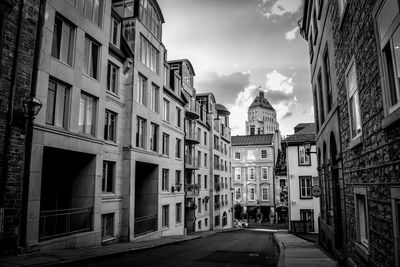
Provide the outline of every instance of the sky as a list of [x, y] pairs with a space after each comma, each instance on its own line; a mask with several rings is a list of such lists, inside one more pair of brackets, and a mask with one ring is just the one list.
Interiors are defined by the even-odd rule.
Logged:
[[232, 129], [232, 135], [240, 135], [245, 134], [245, 124], [248, 108], [261, 88], [277, 112], [277, 119], [283, 136], [293, 133], [293, 128], [299, 123], [314, 121], [312, 96], [310, 81], [309, 59], [307, 42], [300, 36], [297, 24], [302, 15], [302, 0], [158, 0], [165, 19], [163, 26], [163, 42], [167, 50], [168, 60], [187, 58], [192, 64], [196, 73], [194, 85], [198, 93], [212, 92], [215, 96], [217, 102], [227, 107], [231, 113], [230, 118], [230, 125]]

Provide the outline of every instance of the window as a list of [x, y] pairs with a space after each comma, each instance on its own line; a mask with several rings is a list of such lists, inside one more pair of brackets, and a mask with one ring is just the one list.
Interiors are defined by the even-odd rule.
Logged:
[[69, 105], [69, 88], [66, 86], [52, 80], [49, 80], [48, 94], [47, 99], [46, 120], [46, 124], [62, 127], [66, 128], [67, 126], [68, 115]]
[[175, 154], [176, 158], [181, 158], [181, 139], [176, 138], [178, 139], [176, 139], [176, 143]]
[[146, 147], [146, 120], [142, 118], [138, 117], [137, 118], [137, 123], [136, 142], [136, 146], [145, 149]]
[[169, 170], [167, 169], [162, 169], [162, 191], [169, 191]]
[[[84, 3], [84, 16], [88, 19], [92, 21], [99, 26], [101, 26], [102, 20], [102, 14], [103, 4], [103, 0], [85, 0]], [[77, 2], [81, 2], [78, 0], [77, 0]], [[75, 5], [79, 5], [78, 3]]]
[[254, 180], [255, 178], [254, 172], [254, 170], [255, 172], [254, 167], [249, 167], [248, 170], [248, 179], [250, 180]]
[[100, 68], [100, 45], [92, 39], [90, 37], [86, 36], [85, 40], [84, 53], [84, 69], [85, 73], [89, 75], [91, 77], [97, 80], [99, 80]]
[[356, 70], [354, 57], [348, 68], [346, 75], [346, 79], [347, 91], [349, 111], [351, 131], [351, 135], [353, 139], [361, 135], [361, 122], [360, 105], [358, 87]]
[[120, 43], [120, 24], [116, 19], [112, 17], [111, 20], [111, 24], [110, 39], [111, 43], [116, 46], [119, 47]]
[[150, 149], [155, 152], [158, 152], [158, 142], [159, 130], [159, 126], [155, 124], [151, 123], [150, 143]]
[[114, 213], [108, 213], [110, 214], [105, 214], [101, 215], [101, 219], [102, 237], [102, 241], [104, 241], [110, 239], [114, 237]]
[[201, 151], [197, 151], [197, 166], [199, 166], [200, 168], [201, 164]]
[[318, 134], [319, 130], [319, 126], [320, 128], [319, 121], [319, 112], [318, 107], [317, 90], [318, 90], [316, 86], [315, 86], [313, 90], [313, 101], [315, 117], [316, 127], [316, 131]]
[[250, 126], [250, 135], [255, 135], [255, 126]]
[[208, 155], [207, 153], [204, 153], [204, 167], [207, 167]]
[[206, 147], [207, 143], [207, 132], [204, 132], [204, 144]]
[[311, 164], [311, 159], [310, 155], [307, 155], [304, 146], [298, 146], [298, 165], [301, 166], [310, 166]]
[[168, 157], [169, 153], [169, 135], [164, 133], [163, 134], [163, 142], [162, 153], [163, 155], [167, 155]]
[[205, 227], [208, 227], [208, 218], [205, 218], [204, 223]]
[[208, 185], [207, 187], [208, 182], [207, 179], [208, 181], [208, 176], [206, 175], [204, 175], [204, 189], [207, 189]]
[[262, 187], [262, 200], [264, 201], [268, 201], [268, 187]]
[[185, 63], [183, 66], [183, 79], [184, 83], [191, 87], [193, 86], [193, 79], [188, 67]]
[[58, 59], [63, 62], [68, 64], [68, 65], [72, 66], [73, 55], [74, 39], [74, 28], [70, 24], [66, 22], [62, 19], [56, 15], [55, 19], [53, 33], [52, 47], [51, 56]]
[[199, 187], [200, 190], [201, 187], [201, 174], [198, 174], [197, 183]]
[[240, 152], [235, 152], [235, 159], [240, 159]]
[[170, 102], [168, 100], [164, 99], [164, 106], [163, 110], [164, 110], [163, 114], [163, 118], [164, 120], [169, 122], [170, 112]]
[[220, 224], [220, 216], [219, 215], [215, 216], [215, 220], [214, 218], [215, 222], [215, 226], [219, 226]]
[[118, 78], [119, 68], [115, 65], [110, 62], [108, 62], [107, 77], [107, 91], [117, 94], [118, 92]]
[[248, 191], [249, 189], [248, 197], [249, 201], [254, 201], [255, 199], [255, 188], [253, 187], [249, 187]]
[[116, 128], [117, 118], [117, 114], [106, 109], [105, 114], [104, 134], [104, 140], [106, 140], [116, 142]]
[[267, 150], [261, 150], [261, 158], [267, 158]]
[[198, 198], [198, 213], [201, 213], [202, 212], [201, 205], [201, 198]]
[[235, 170], [235, 180], [240, 180], [241, 178], [241, 168], [240, 167], [236, 167]]
[[300, 188], [300, 199], [303, 199], [312, 198], [311, 191], [311, 176], [299, 176]]
[[318, 75], [317, 80], [318, 88], [319, 98], [318, 102], [319, 104], [320, 120], [321, 124], [323, 124], [325, 120], [325, 111], [324, 107], [323, 92], [322, 81], [321, 72], [319, 72]]
[[147, 78], [139, 74], [138, 81], [137, 96], [136, 98], [137, 102], [145, 106], [146, 106], [147, 103], [146, 102], [147, 84]]
[[159, 72], [159, 52], [146, 38], [141, 35], [140, 38], [140, 58], [142, 63], [155, 73], [158, 74]]
[[176, 119], [177, 119], [176, 123], [177, 127], [181, 128], [181, 109], [177, 107], [176, 108]]
[[114, 188], [114, 184], [115, 170], [115, 162], [105, 161], [103, 161], [103, 168], [102, 187], [102, 192], [106, 192], [109, 193], [113, 192]]
[[159, 111], [159, 87], [153, 84], [152, 83], [151, 93], [150, 98], [151, 96], [150, 102], [151, 100], [151, 109], [154, 111], [158, 113]]
[[140, 5], [139, 16], [142, 23], [159, 39], [161, 39], [161, 21], [156, 10], [157, 10], [150, 1], [151, 0], [140, 0]]
[[400, 213], [400, 187], [396, 186], [394, 186], [390, 188], [391, 192], [392, 211], [393, 225], [394, 241], [395, 261], [397, 263], [396, 267], [400, 267]]
[[237, 200], [237, 201], [241, 199], [241, 188], [240, 187], [236, 187], [235, 190], [235, 200]]
[[383, 3], [378, 10], [376, 17], [380, 39], [384, 69], [386, 78], [386, 82], [384, 87], [385, 105], [388, 115], [400, 107], [400, 54], [397, 48], [400, 44], [399, 12], [399, 5], [397, 1], [393, 0], [385, 0], [387, 1], [382, 1]]
[[176, 214], [175, 212], [176, 218], [176, 223], [178, 224], [182, 223], [182, 203], [176, 203]]
[[96, 107], [96, 102], [95, 98], [83, 93], [81, 93], [80, 99], [79, 120], [79, 124], [78, 126], [79, 132], [92, 135], [94, 136], [95, 134], [95, 129]]
[[162, 208], [162, 228], [168, 228], [169, 226], [169, 205], [163, 205]]
[[268, 179], [268, 167], [261, 167], [261, 179], [266, 180]]
[[250, 160], [255, 160], [255, 155], [254, 150], [247, 150], [247, 159]]
[[357, 242], [359, 243], [366, 248], [370, 247], [369, 246], [368, 222], [368, 214], [367, 203], [366, 188], [357, 188], [357, 186], [354, 190], [355, 194], [355, 204], [356, 220], [357, 238]]
[[329, 58], [328, 49], [326, 49], [323, 56], [324, 64], [324, 76], [326, 89], [327, 95], [327, 111], [328, 113], [331, 109], [333, 104], [332, 101], [332, 91], [331, 78], [330, 67]]
[[181, 172], [180, 170], [176, 170], [175, 175], [175, 183], [177, 184], [181, 184]]

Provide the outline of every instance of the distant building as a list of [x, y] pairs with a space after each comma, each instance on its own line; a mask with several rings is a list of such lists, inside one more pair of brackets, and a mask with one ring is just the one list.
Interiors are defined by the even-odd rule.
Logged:
[[275, 130], [279, 130], [279, 125], [276, 118], [276, 111], [269, 102], [264, 96], [264, 92], [260, 91], [258, 96], [254, 99], [252, 103], [248, 109], [248, 119], [246, 122], [246, 134], [249, 135], [275, 134]]
[[[303, 123], [296, 126], [294, 134], [286, 137], [283, 141], [286, 147], [288, 194], [289, 224], [289, 230], [293, 232], [318, 232], [319, 227], [318, 220], [320, 209], [319, 199], [313, 196], [312, 190], [313, 186], [319, 186], [316, 155], [315, 148], [315, 123]], [[306, 141], [311, 144], [311, 153], [307, 156], [305, 145]]]
[[275, 192], [276, 214], [277, 218], [276, 219], [277, 223], [288, 223], [288, 191], [287, 174], [286, 151], [286, 147], [285, 143], [280, 144], [282, 147], [278, 149], [278, 153], [275, 170]]

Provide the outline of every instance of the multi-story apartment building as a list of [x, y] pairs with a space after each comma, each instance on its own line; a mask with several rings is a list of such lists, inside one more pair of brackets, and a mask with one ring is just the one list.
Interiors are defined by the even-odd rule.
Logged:
[[258, 96], [254, 99], [252, 103], [248, 109], [248, 121], [246, 121], [246, 135], [265, 134], [275, 134], [275, 130], [279, 130], [279, 125], [276, 119], [276, 111], [269, 102], [264, 96], [264, 92], [260, 91]]
[[[319, 186], [317, 167], [317, 159], [315, 149], [315, 123], [303, 123], [298, 125], [294, 129], [294, 134], [286, 137], [283, 141], [286, 148], [287, 168], [288, 200], [289, 230], [293, 232], [319, 232], [318, 219], [320, 211], [320, 206], [319, 199], [313, 195], [313, 186]], [[304, 144], [310, 144], [310, 153], [306, 153], [307, 146]]]
[[[321, 86], [322, 96], [313, 97], [319, 102], [315, 107], [315, 111], [326, 115], [331, 98], [332, 107], [337, 109], [329, 113], [337, 112], [339, 131], [332, 131], [322, 144], [317, 142], [318, 158], [321, 182], [328, 184], [322, 192], [329, 203], [322, 203], [322, 208], [331, 216], [334, 223], [340, 223], [342, 213], [344, 218], [342, 223], [345, 239], [337, 241], [341, 228], [328, 223], [329, 215], [326, 215], [325, 239], [327, 240], [330, 226], [334, 236], [330, 245], [343, 263], [352, 266], [400, 266], [400, 225], [399, 221], [400, 207], [400, 183], [397, 173], [399, 166], [399, 133], [400, 103], [398, 79], [399, 60], [397, 56], [399, 20], [400, 14], [398, 1], [393, 0], [379, 1], [337, 1], [305, 1], [301, 28], [303, 35], [310, 45], [310, 52], [317, 48], [314, 36], [317, 31], [327, 38], [321, 45], [330, 47], [331, 51], [327, 54], [330, 58], [332, 90], [336, 88], [337, 93], [331, 95], [329, 88]], [[317, 135], [322, 135], [325, 127], [320, 123]], [[320, 99], [327, 99], [321, 103]]]
[[333, 57], [334, 55], [334, 42], [332, 36], [332, 20], [330, 11], [335, 2], [322, 3], [322, 1], [306, 1], [302, 23], [302, 33], [304, 37], [310, 39], [309, 45], [311, 78], [314, 106], [314, 111], [316, 126], [316, 143], [318, 150], [318, 169], [322, 194], [320, 198], [321, 213], [320, 220], [320, 242], [327, 250], [333, 252], [337, 258], [343, 260], [346, 243], [346, 233], [342, 215], [345, 209], [344, 194], [344, 186], [341, 155], [340, 130], [340, 118], [338, 100], [339, 93]]

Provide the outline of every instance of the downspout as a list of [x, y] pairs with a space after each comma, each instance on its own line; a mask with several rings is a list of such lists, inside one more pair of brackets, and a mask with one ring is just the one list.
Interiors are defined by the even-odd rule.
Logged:
[[3, 240], [4, 228], [4, 217], [5, 209], [4, 205], [5, 191], [7, 182], [8, 174], [8, 166], [9, 168], [8, 160], [8, 156], [11, 144], [12, 128], [13, 123], [14, 119], [14, 100], [16, 88], [16, 80], [17, 68], [19, 56], [19, 50], [21, 39], [21, 33], [24, 4], [24, 0], [19, 1], [18, 25], [17, 26], [17, 38], [15, 43], [13, 64], [12, 68], [11, 77], [11, 90], [8, 103], [6, 131], [4, 141], [4, 159], [2, 168], [3, 172], [2, 177], [0, 181], [0, 210], [1, 226], [2, 232], [0, 232], [0, 239]]
[[291, 197], [290, 190], [290, 176], [289, 161], [289, 152], [288, 147], [289, 149], [288, 142], [286, 139], [286, 156], [285, 156], [287, 172], [287, 176], [288, 194], [287, 198], [288, 204], [288, 228], [290, 232], [291, 230], [291, 226], [290, 222], [291, 216], [291, 202], [290, 195]]
[[[33, 119], [34, 121], [33, 114], [29, 114], [28, 117], [26, 138], [25, 147], [24, 172], [23, 182], [22, 187], [22, 199], [21, 222], [20, 228], [21, 232], [20, 236], [19, 245], [23, 247], [27, 246], [26, 238], [27, 230], [28, 204], [29, 189], [30, 179], [30, 166], [32, 149], [33, 129], [34, 126]], [[39, 64], [40, 55], [42, 43], [42, 39], [43, 27], [45, 18], [45, 14], [46, 0], [40, 0], [38, 22], [36, 32], [36, 39], [35, 44], [33, 65], [31, 85], [30, 94], [31, 99], [36, 96]]]
[[[274, 214], [274, 223], [276, 223], [276, 203], [275, 186], [275, 173], [277, 160], [275, 160], [275, 149], [273, 149], [274, 156], [273, 154], [274, 163], [275, 163], [273, 167], [273, 178], [272, 176], [273, 184], [273, 198]], [[276, 143], [275, 144], [276, 146]]]

